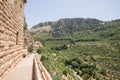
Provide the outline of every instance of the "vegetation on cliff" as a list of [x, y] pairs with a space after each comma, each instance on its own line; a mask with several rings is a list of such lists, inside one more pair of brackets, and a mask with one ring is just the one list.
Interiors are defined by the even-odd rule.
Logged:
[[[41, 56], [42, 54], [41, 60], [51, 75], [53, 79], [54, 80], [66, 80], [71, 79], [78, 80], [81, 78], [83, 78], [85, 80], [93, 79], [100, 80], [119, 80], [120, 78], [120, 68], [119, 70], [120, 62], [120, 20], [106, 21], [102, 21], [94, 19], [84, 19], [77, 18], [73, 19], [62, 19], [58, 21], [51, 24], [50, 22], [49, 27], [50, 25], [52, 29], [49, 31], [31, 32], [33, 35], [35, 40], [37, 40], [41, 41], [44, 45], [44, 47], [40, 50], [42, 51]], [[44, 25], [44, 26], [48, 26], [49, 25]], [[39, 26], [42, 27], [44, 27], [43, 26]], [[37, 26], [36, 29], [38, 28]], [[77, 26], [78, 24], [78, 28]]]

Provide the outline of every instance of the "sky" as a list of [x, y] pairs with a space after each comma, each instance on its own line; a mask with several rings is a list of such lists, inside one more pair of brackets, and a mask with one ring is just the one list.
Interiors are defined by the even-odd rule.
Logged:
[[32, 26], [37, 24], [41, 22], [52, 21], [56, 21], [62, 18], [94, 18], [99, 19], [104, 21], [108, 21], [118, 19], [120, 19], [120, 0], [27, 0], [27, 4], [25, 4], [25, 14], [24, 12], [26, 20], [26, 21], [28, 25], [29, 30]]

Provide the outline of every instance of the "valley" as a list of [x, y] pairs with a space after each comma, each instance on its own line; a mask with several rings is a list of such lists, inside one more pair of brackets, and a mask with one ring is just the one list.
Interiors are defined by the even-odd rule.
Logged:
[[[106, 21], [102, 21], [94, 19], [84, 19], [79, 18], [75, 19], [61, 19], [56, 22], [50, 22], [42, 23], [41, 27], [41, 23], [35, 27], [36, 26], [34, 26], [31, 30], [31, 33], [36, 41], [40, 41], [43, 45], [44, 47], [41, 48], [41, 60], [44, 65], [48, 71], [51, 75], [53, 79], [54, 80], [95, 80], [119, 80], [120, 78], [119, 73], [120, 75], [120, 68], [119, 70], [120, 62], [120, 20]], [[51, 26], [51, 29], [47, 29], [47, 31], [43, 30], [42, 32], [40, 28], [45, 26]], [[33, 30], [32, 31], [33, 28], [35, 29], [39, 28], [37, 32]]]

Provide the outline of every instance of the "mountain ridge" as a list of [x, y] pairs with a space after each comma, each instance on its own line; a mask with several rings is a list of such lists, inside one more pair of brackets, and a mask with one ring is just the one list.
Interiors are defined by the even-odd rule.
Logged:
[[[30, 29], [31, 32], [38, 34], [40, 32], [41, 34], [42, 31], [43, 30], [38, 28], [42, 28], [48, 26], [50, 26], [52, 30], [50, 30], [53, 34], [56, 33], [54, 34], [63, 33], [71, 33], [77, 30], [81, 30], [89, 27], [90, 29], [91, 27], [88, 26], [94, 26], [102, 23], [103, 21], [95, 19], [89, 18], [62, 18], [57, 21], [49, 21], [40, 23], [34, 26]], [[38, 32], [38, 29], [40, 30]], [[37, 31], [37, 33], [35, 32]], [[48, 33], [48, 30], [47, 31]]]
[[81, 19], [85, 20], [90, 19], [102, 21], [102, 20], [97, 19], [93, 18], [61, 18], [61, 19], [54, 21], [49, 21], [41, 22], [31, 27], [33, 28], [30, 29], [41, 27], [48, 25], [53, 25], [57, 23], [58, 21], [65, 20], [69, 20], [78, 19], [83, 20]]
[[63, 18], [59, 20], [55, 22], [55, 21], [50, 22], [50, 21], [43, 23], [44, 22], [37, 24], [38, 25], [32, 27], [30, 31], [33, 36], [40, 35], [42, 35], [39, 37], [54, 38], [69, 38], [73, 37], [73, 38], [77, 37], [75, 38], [81, 38], [79, 37], [84, 38], [82, 37], [86, 38], [88, 36], [90, 38], [92, 38], [93, 35], [97, 40], [97, 38], [101, 39], [110, 37], [114, 36], [119, 38], [119, 33], [118, 35], [119, 31], [118, 32], [120, 24], [120, 19], [109, 21], [102, 21], [97, 19], [87, 18]]

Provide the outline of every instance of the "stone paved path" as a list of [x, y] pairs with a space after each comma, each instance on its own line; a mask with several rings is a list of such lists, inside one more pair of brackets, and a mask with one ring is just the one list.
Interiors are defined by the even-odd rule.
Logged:
[[5, 73], [4, 79], [1, 80], [32, 80], [32, 72], [33, 62], [34, 54], [32, 54], [30, 55], [25, 58], [14, 68], [9, 72], [6, 74]]

